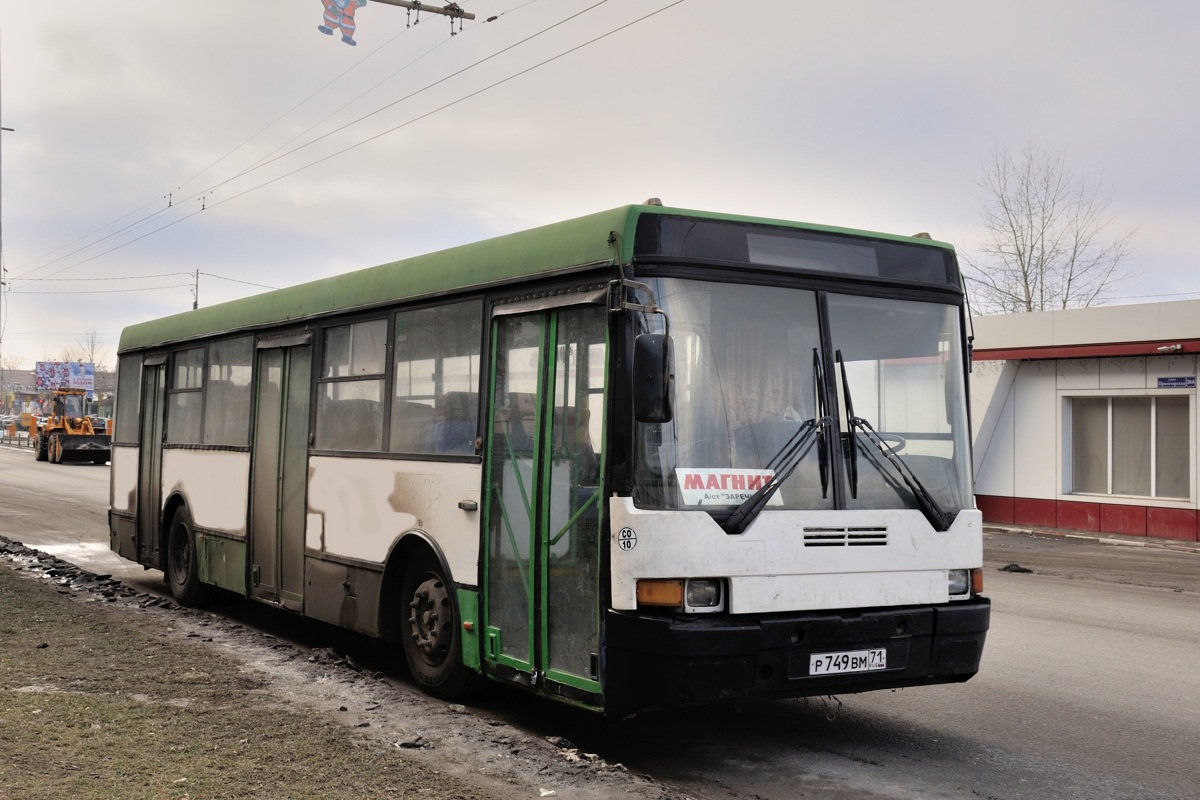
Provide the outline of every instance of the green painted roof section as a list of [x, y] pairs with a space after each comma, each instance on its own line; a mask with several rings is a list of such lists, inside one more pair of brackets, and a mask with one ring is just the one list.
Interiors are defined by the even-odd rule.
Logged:
[[[589, 265], [630, 263], [638, 218], [646, 213], [752, 223], [900, 241], [950, 248], [947, 244], [928, 240], [777, 220], [641, 205], [631, 205], [453, 248], [343, 274], [126, 327], [121, 336], [118, 353], [245, 329], [297, 322], [333, 313], [372, 307], [454, 291], [475, 289]], [[612, 230], [620, 235], [615, 249], [608, 241]]]
[[[247, 328], [295, 322], [335, 312], [382, 305], [462, 289], [482, 287], [584, 265], [614, 262], [616, 253], [608, 243], [610, 231], [632, 231], [638, 215], [635, 207], [625, 207], [314, 281], [126, 327], [120, 336], [119, 352]], [[629, 261], [632, 233], [620, 237], [622, 261]]]

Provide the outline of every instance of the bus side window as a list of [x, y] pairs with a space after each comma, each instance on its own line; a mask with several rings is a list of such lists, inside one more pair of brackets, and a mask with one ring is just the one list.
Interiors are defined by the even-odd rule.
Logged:
[[392, 452], [438, 455], [473, 455], [476, 450], [479, 402], [478, 391], [481, 345], [482, 303], [479, 299], [424, 308], [398, 311], [394, 319], [394, 355], [392, 364], [391, 433], [389, 448]]

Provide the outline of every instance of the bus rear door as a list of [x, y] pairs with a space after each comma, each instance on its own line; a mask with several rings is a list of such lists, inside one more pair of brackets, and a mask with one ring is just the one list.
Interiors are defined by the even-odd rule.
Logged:
[[137, 562], [149, 565], [160, 565], [160, 516], [162, 512], [162, 455], [163, 451], [166, 366], [166, 355], [147, 358], [143, 364], [141, 384], [141, 428], [139, 434], [139, 463], [137, 509]]
[[250, 596], [299, 611], [303, 609], [304, 585], [304, 535], [307, 471], [307, 456], [311, 378], [311, 347], [304, 336], [259, 342], [250, 505]]

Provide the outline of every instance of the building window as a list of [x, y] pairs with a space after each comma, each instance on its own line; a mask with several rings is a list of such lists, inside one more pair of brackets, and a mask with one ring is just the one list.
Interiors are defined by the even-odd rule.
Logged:
[[1118, 397], [1071, 397], [1071, 469], [1070, 492], [1078, 493], [1189, 499], [1192, 482], [1190, 471], [1190, 398], [1186, 396], [1122, 396]]

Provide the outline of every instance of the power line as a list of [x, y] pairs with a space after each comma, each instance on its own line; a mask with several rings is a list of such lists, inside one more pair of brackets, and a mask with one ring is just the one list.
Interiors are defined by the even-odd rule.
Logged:
[[67, 290], [49, 291], [27, 290], [10, 290], [8, 294], [30, 295], [31, 294], [44, 295], [48, 294], [55, 295], [80, 294], [118, 293], [135, 292], [142, 292], [166, 289], [183, 288], [190, 288], [192, 284], [175, 284], [175, 285], [121, 289], [95, 290]]
[[[99, 239], [65, 254], [50, 262], [34, 268], [13, 278], [26, 279], [32, 273], [49, 267], [65, 259], [94, 247], [111, 238], [131, 229], [135, 229], [174, 207], [175, 202], [170, 194], [146, 204], [67, 243], [45, 253], [32, 260], [36, 262], [58, 251], [90, 237], [130, 216], [139, 212], [163, 199], [169, 201], [166, 206]], [[284, 113], [201, 170], [181, 183], [176, 189], [180, 189], [232, 155], [337, 82], [347, 74], [383, 50], [408, 30], [406, 28], [369, 53]], [[200, 197], [203, 191], [179, 201], [184, 202]]]
[[[362, 146], [382, 137], [420, 121], [502, 85], [573, 53], [646, 20], [675, 6], [682, 4], [686, 0], [675, 0], [667, 5], [642, 17], [620, 26], [608, 32], [558, 54], [491, 84], [398, 125], [394, 126], [335, 152], [318, 159], [239, 193], [212, 203], [214, 207], [238, 198], [307, 169]], [[470, 68], [468, 67], [431, 85], [435, 85]], [[506, 51], [501, 51], [476, 63], [481, 63]], [[585, 13], [596, 6], [592, 6], [579, 13]], [[380, 109], [367, 116], [371, 116], [384, 109]], [[354, 122], [362, 121], [368, 117], [364, 117]], [[324, 136], [328, 136], [338, 131], [334, 131]], [[597, 6], [608, 0], [602, 0]], [[354, 123], [349, 123], [340, 130]]]
[[[381, 52], [407, 32], [410, 28], [405, 28], [388, 40], [365, 55], [275, 119], [238, 145], [197, 173], [181, 183], [176, 189], [180, 189], [226, 159], [322, 93], [339, 81], [352, 71], [356, 70], [373, 57]], [[297, 137], [280, 146], [285, 146]]]
[[[408, 94], [382, 106], [360, 117], [323, 134], [276, 157], [259, 163], [211, 187], [205, 191], [212, 192], [231, 182], [282, 159], [294, 154], [417, 96], [468, 71], [535, 39], [605, 4], [609, 0], [599, 0], [593, 4], [521, 40]], [[510, 80], [593, 42], [588, 42], [514, 75], [422, 116], [418, 120], [451, 106]], [[322, 162], [333, 156], [339, 155], [377, 138], [383, 134], [378, 134], [326, 157], [234, 196], [238, 197], [262, 187], [314, 165]], [[383, 132], [388, 133], [405, 126], [401, 125]], [[635, 24], [654, 14], [650, 14], [630, 24]], [[213, 204], [218, 205], [234, 198], [228, 198]], [[616, 31], [614, 31], [591, 41], [597, 41]], [[684, 0], [677, 0], [675, 5]]]
[[1200, 295], [1200, 290], [1182, 291], [1167, 293], [1139, 295], [1112, 295], [1110, 299], [1142, 299], [1172, 297], [1180, 297], [1188, 295]]
[[[111, 221], [100, 226], [92, 231], [42, 254], [32, 259], [35, 262], [47, 257], [84, 239], [88, 238], [110, 226], [118, 223], [122, 220], [147, 208], [161, 201], [157, 199], [123, 215], [115, 220]], [[55, 263], [63, 258], [66, 258], [75, 253], [87, 249], [89, 245], [84, 247], [63, 256], [58, 259], [40, 267], [35, 267], [32, 271], [42, 269]], [[119, 230], [103, 238], [108, 238], [122, 231]], [[131, 223], [132, 226], [138, 223]], [[103, 239], [98, 241], [105, 241]], [[156, 214], [161, 212], [155, 212]], [[120, 229], [125, 230], [126, 228]]]
[[170, 277], [182, 275], [191, 276], [192, 273], [186, 272], [173, 272], [171, 273], [165, 273], [137, 276], [121, 276], [86, 278], [27, 278], [25, 282], [64, 282], [97, 281], [136, 280], [140, 280], [154, 278]]
[[202, 213], [203, 209], [188, 214], [181, 218], [161, 226], [144, 234], [89, 257], [83, 260], [67, 266], [50, 274], [57, 275], [77, 267], [134, 243], [152, 235], [189, 219], [197, 214]]
[[[189, 219], [210, 206], [214, 207], [251, 193], [416, 123], [480, 95], [632, 27], [685, 2], [685, 0], [675, 0], [666, 5], [602, 34], [423, 114], [322, 157], [226, 198], [207, 204], [200, 209], [134, 238], [51, 273], [57, 275], [134, 243]], [[604, 4], [609, 0], [600, 1], [521, 40], [352, 121], [271, 159], [259, 163], [202, 191], [185, 198], [184, 202], [198, 198], [204, 199], [210, 193], [261, 168], [294, 154], [335, 134], [345, 130], [518, 47]], [[142, 224], [167, 210], [163, 210], [121, 230]], [[92, 247], [116, 234], [111, 234], [87, 247]]]
[[[345, 70], [318, 89], [309, 94], [306, 98], [295, 105], [283, 114], [203, 169], [181, 183], [176, 189], [179, 189], [193, 181], [265, 132], [330, 87], [350, 72], [360, 67], [368, 60], [381, 52], [394, 42], [410, 29], [408, 27], [368, 53]], [[25, 277], [32, 273], [44, 269], [72, 256], [85, 251], [113, 237], [131, 229], [135, 229], [166, 212], [175, 205], [170, 195], [165, 195], [160, 199], [168, 199], [168, 205], [161, 209], [107, 235], [98, 240], [77, 249], [41, 266], [35, 267], [18, 277]], [[86, 239], [112, 225], [116, 224], [122, 220], [158, 202], [158, 198], [134, 210], [71, 241], [47, 252], [33, 259], [34, 263], [81, 240]], [[269, 157], [283, 147], [311, 130], [314, 125], [266, 155]], [[540, 0], [529, 0], [510, 11], [517, 11]], [[390, 79], [403, 70], [402, 68], [368, 91], [372, 91], [384, 82]], [[184, 202], [201, 196], [205, 192], [201, 191], [179, 202]], [[489, 18], [488, 23], [511, 12], [501, 12], [499, 15]], [[431, 52], [448, 40], [444, 41], [426, 53]], [[355, 102], [367, 93], [364, 93], [350, 102]], [[321, 122], [327, 120], [332, 114], [322, 118]], [[262, 161], [261, 157], [252, 167], [256, 166]], [[336, 114], [343, 110], [346, 106], [332, 113]], [[111, 250], [98, 254], [103, 255]], [[474, 19], [471, 15], [469, 18]]]
[[279, 287], [256, 283], [243, 280], [230, 278], [206, 272], [199, 272], [196, 274], [223, 280], [272, 290], [280, 288]]

